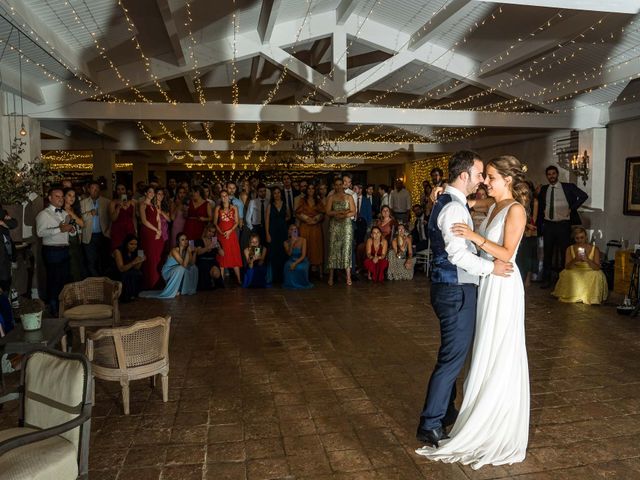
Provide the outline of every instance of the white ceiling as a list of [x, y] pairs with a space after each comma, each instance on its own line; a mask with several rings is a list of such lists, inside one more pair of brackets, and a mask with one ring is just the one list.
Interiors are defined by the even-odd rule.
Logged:
[[[634, 116], [632, 107], [610, 117], [608, 109], [640, 100], [635, 80], [640, 74], [640, 4], [637, 0], [577, 3], [546, 0], [511, 1], [502, 3], [473, 0], [234, 0], [125, 0], [121, 7], [116, 0], [0, 0], [0, 41], [16, 44], [17, 28], [22, 31], [24, 110], [53, 128], [77, 121], [98, 121], [112, 137], [126, 132], [141, 150], [148, 143], [134, 120], [145, 118], [153, 132], [163, 132], [158, 121], [175, 117], [173, 105], [157, 106], [166, 100], [198, 103], [204, 95], [206, 104], [285, 105], [298, 112], [306, 103], [338, 107], [327, 117], [340, 131], [356, 128], [346, 117], [341, 121], [340, 112], [350, 106], [443, 109], [459, 111], [438, 124], [438, 115], [426, 115], [414, 127], [431, 131], [437, 126], [469, 128], [469, 119], [476, 119], [477, 127], [501, 125], [516, 134], [515, 126], [544, 130], [535, 117], [545, 112], [557, 128], [575, 128], [574, 112], [580, 112], [581, 126], [600, 126], [610, 118], [618, 120]], [[5, 91], [17, 93], [18, 55], [9, 48], [0, 61]], [[216, 112], [217, 132], [227, 132], [229, 122], [252, 122], [256, 115], [237, 116]], [[114, 118], [114, 109], [93, 99], [139, 103], [129, 114]], [[195, 122], [191, 134], [202, 140], [205, 134]], [[78, 102], [93, 102], [90, 109], [75, 108]], [[391, 115], [377, 119], [392, 128]], [[73, 117], [81, 112], [91, 112], [91, 119]], [[404, 142], [404, 133], [398, 133], [396, 142]]]

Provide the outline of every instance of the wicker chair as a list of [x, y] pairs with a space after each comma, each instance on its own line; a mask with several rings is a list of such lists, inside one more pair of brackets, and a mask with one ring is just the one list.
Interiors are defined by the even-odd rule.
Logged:
[[63, 353], [45, 348], [39, 348], [26, 354], [22, 361], [21, 383], [18, 393], [11, 393], [0, 399], [0, 404], [17, 398], [20, 402], [19, 427], [0, 431], [0, 477], [4, 479], [21, 480], [71, 480], [87, 478], [91, 413], [92, 403], [90, 397], [92, 379], [91, 366], [84, 355]]
[[68, 318], [70, 327], [79, 327], [81, 344], [85, 344], [85, 327], [93, 327], [118, 326], [120, 318], [118, 299], [122, 290], [122, 284], [104, 277], [91, 277], [80, 282], [76, 282], [65, 285], [59, 297], [59, 318]]
[[163, 402], [168, 402], [168, 383], [169, 361], [168, 352], [170, 317], [157, 317], [149, 320], [139, 321], [130, 326], [104, 329], [89, 333], [86, 346], [87, 356], [92, 363], [94, 376], [100, 379], [120, 382], [125, 416], [129, 414], [129, 381], [151, 377], [154, 385], [156, 375], [161, 374]]

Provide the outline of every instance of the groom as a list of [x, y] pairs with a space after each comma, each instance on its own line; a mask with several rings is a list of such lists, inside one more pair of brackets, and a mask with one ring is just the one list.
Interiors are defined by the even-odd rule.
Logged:
[[429, 382], [426, 399], [417, 431], [417, 439], [424, 443], [437, 447], [440, 440], [447, 438], [445, 428], [453, 424], [458, 414], [454, 404], [456, 393], [455, 381], [461, 371], [474, 336], [476, 312], [478, 278], [490, 274], [506, 276], [513, 271], [512, 265], [498, 260], [492, 261], [478, 257], [474, 243], [453, 235], [451, 228], [454, 223], [467, 223], [473, 230], [473, 222], [468, 209], [466, 197], [476, 191], [479, 184], [483, 182], [483, 164], [477, 153], [470, 151], [458, 151], [451, 156], [448, 166], [450, 181], [444, 192], [435, 203], [428, 224], [428, 231], [433, 257], [431, 304], [440, 322], [441, 342], [436, 365]]

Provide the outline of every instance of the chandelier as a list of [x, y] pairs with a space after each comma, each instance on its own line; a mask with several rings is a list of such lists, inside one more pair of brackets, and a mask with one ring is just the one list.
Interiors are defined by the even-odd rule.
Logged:
[[321, 123], [303, 122], [296, 125], [296, 136], [293, 142], [293, 148], [304, 161], [315, 163], [323, 163], [325, 157], [329, 157], [338, 149], [336, 141], [329, 138], [329, 130]]
[[572, 172], [579, 178], [583, 180], [583, 185], [586, 186], [589, 176], [590, 171], [589, 164], [589, 155], [586, 149], [582, 155], [576, 154], [571, 158], [570, 163], [570, 168]]

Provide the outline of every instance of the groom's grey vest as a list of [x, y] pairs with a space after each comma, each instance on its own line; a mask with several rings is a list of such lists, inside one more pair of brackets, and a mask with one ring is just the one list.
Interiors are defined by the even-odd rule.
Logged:
[[448, 260], [448, 255], [445, 249], [445, 244], [442, 233], [438, 227], [438, 218], [444, 206], [453, 200], [450, 194], [445, 193], [439, 196], [433, 207], [428, 224], [428, 232], [433, 262], [431, 279], [433, 283], [447, 283], [454, 284], [459, 282], [458, 277], [458, 268]]

